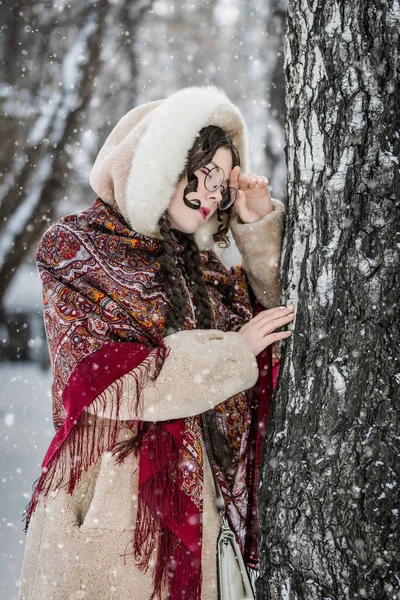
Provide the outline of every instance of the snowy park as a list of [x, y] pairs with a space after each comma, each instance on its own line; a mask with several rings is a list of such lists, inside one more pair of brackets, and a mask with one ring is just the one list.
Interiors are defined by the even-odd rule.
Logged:
[[37, 364], [25, 362], [17, 363], [3, 362], [0, 368], [0, 427], [1, 485], [1, 514], [0, 537], [1, 558], [0, 575], [0, 597], [9, 600], [17, 600], [19, 581], [25, 541], [24, 524], [22, 520], [22, 514], [26, 505], [30, 499], [33, 484], [40, 474], [40, 466], [48, 446], [53, 436], [53, 429], [51, 415], [51, 375], [49, 371], [43, 371]]
[[[63, 570], [64, 537], [53, 549], [40, 540], [37, 547], [56, 556], [51, 593], [46, 564], [38, 566], [29, 600], [120, 599], [133, 584], [101, 549], [104, 541], [118, 545], [133, 525], [120, 525], [119, 515], [139, 514], [133, 544], [134, 564], [149, 565], [155, 538], [161, 540], [154, 569], [156, 592], [168, 581], [173, 600], [181, 600], [188, 584], [189, 600], [200, 600], [203, 583], [207, 599], [219, 596], [214, 579], [202, 581], [201, 567], [217, 576], [217, 564], [204, 562], [202, 539], [212, 544], [205, 554], [216, 561], [214, 534], [202, 531], [203, 508], [220, 489], [233, 538], [244, 558], [242, 573], [260, 573], [254, 588], [258, 600], [400, 600], [398, 432], [400, 425], [399, 235], [400, 161], [400, 9], [398, 0], [304, 2], [300, 0], [82, 0], [19, 0], [0, 4], [0, 127], [2, 138], [0, 166], [0, 600], [27, 600], [20, 578], [26, 538], [23, 514], [56, 431], [62, 443], [49, 458], [60, 459], [63, 484], [87, 486], [73, 521], [74, 536], [87, 519], [96, 531], [95, 470], [98, 464], [109, 497], [116, 493], [105, 464], [125, 427], [128, 431], [120, 451], [136, 475], [141, 455], [143, 479], [133, 484], [120, 465], [115, 470], [129, 488], [123, 505], [109, 509], [103, 534], [98, 530], [90, 551], [69, 552], [83, 567]], [[280, 374], [272, 397], [272, 356], [264, 352], [270, 344]], [[147, 417], [138, 416], [143, 390], [150, 395]], [[153, 422], [154, 405], [164, 400], [167, 407]], [[97, 422], [104, 438], [84, 447], [78, 445], [98, 434]], [[43, 470], [41, 494], [56, 460]], [[69, 449], [79, 472], [65, 468]], [[73, 592], [61, 590], [70, 575]], [[268, 311], [287, 311], [281, 320]]]

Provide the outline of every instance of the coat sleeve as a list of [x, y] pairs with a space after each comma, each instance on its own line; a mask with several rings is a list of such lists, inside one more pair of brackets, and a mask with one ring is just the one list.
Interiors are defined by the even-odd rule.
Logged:
[[[86, 412], [114, 420], [144, 420], [153, 421], [174, 419], [192, 416], [208, 410], [235, 394], [251, 387], [256, 382], [258, 374], [257, 362], [245, 338], [235, 331], [223, 332], [216, 330], [186, 330], [166, 337], [155, 346], [153, 341], [159, 337], [150, 305], [146, 314], [129, 312], [125, 309], [128, 298], [115, 298], [115, 292], [100, 264], [92, 265], [88, 275], [83, 265], [87, 250], [75, 230], [59, 225], [46, 232], [38, 251], [38, 264], [44, 288], [46, 328], [57, 386], [53, 385], [53, 396], [57, 415], [63, 413], [73, 404], [76, 415], [82, 406]], [[139, 349], [147, 348], [143, 358], [137, 359]], [[129, 304], [134, 303], [130, 295]]]
[[102, 394], [108, 395], [107, 402], [92, 402], [86, 410], [104, 418], [112, 418], [109, 408], [118, 401], [111, 396], [118, 391], [118, 399], [119, 407], [118, 416], [121, 420], [139, 419], [147, 421], [160, 421], [194, 416], [210, 409], [236, 394], [253, 386], [258, 379], [258, 368], [256, 359], [250, 347], [242, 335], [234, 331], [224, 332], [217, 330], [184, 330], [164, 338], [164, 343], [168, 351], [158, 376], [153, 380], [149, 379], [142, 391], [142, 415], [132, 414], [132, 400], [137, 390], [136, 385], [135, 369], [121, 378], [118, 386], [112, 385]]
[[232, 217], [230, 225], [234, 239], [243, 259], [243, 267], [255, 295], [264, 308], [268, 309], [280, 305], [281, 283], [279, 275], [280, 255], [284, 225], [285, 207], [280, 201], [273, 199], [274, 210], [255, 223], [239, 223], [237, 216]]

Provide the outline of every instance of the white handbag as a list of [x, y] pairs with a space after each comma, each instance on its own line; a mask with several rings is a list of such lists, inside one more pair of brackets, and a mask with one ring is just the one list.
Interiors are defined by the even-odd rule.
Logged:
[[203, 413], [201, 416], [205, 445], [211, 468], [215, 487], [217, 509], [221, 517], [221, 529], [217, 541], [217, 565], [218, 587], [218, 596], [219, 600], [255, 600], [255, 598], [248, 573], [235, 534], [230, 527], [226, 518], [226, 509], [224, 500], [217, 480], [215, 475], [214, 464], [206, 418]]

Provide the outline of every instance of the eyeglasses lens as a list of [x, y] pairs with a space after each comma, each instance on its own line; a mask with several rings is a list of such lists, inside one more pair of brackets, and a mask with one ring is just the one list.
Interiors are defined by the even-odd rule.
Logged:
[[[223, 183], [225, 176], [223, 169], [219, 167], [213, 167], [208, 173], [205, 177], [204, 184], [208, 191], [216, 191]], [[236, 199], [237, 193], [235, 188], [228, 188], [223, 192], [221, 201], [219, 204], [219, 210], [226, 210], [232, 206]]]
[[232, 206], [236, 199], [237, 193], [235, 188], [228, 188], [223, 194], [221, 202], [219, 204], [219, 209], [222, 210], [226, 210]]
[[224, 180], [224, 171], [218, 167], [213, 167], [205, 177], [205, 186], [208, 191], [216, 191], [220, 187]]

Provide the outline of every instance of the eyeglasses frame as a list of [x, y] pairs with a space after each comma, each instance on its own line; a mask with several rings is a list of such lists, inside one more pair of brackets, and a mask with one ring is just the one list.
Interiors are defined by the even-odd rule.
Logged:
[[[220, 167], [216, 166], [211, 169], [207, 169], [209, 168], [205, 166], [198, 170], [205, 169], [209, 172], [205, 174], [204, 181], [204, 186], [206, 190], [210, 192], [214, 192], [218, 190], [222, 185], [224, 181], [225, 177], [225, 171]], [[222, 180], [218, 187], [210, 190], [206, 185], [206, 181], [210, 174], [214, 169], [218, 169], [222, 171]], [[223, 193], [229, 192], [230, 197], [234, 196], [228, 206], [221, 208], [220, 204], [222, 203], [223, 199], [222, 197], [221, 201], [218, 206], [219, 210], [225, 211], [229, 209], [234, 203], [237, 197], [237, 190], [229, 185]], [[234, 194], [231, 193], [234, 192]]]

